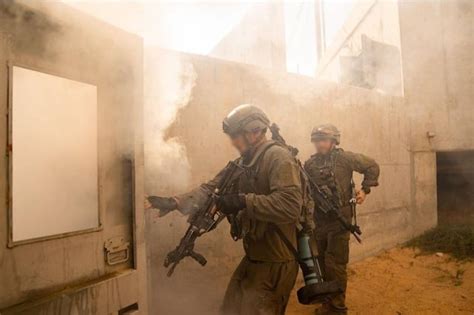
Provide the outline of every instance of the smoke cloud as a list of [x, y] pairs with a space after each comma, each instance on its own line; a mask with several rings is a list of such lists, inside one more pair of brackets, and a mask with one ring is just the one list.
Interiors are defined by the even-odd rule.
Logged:
[[183, 60], [176, 55], [160, 49], [148, 48], [145, 53], [145, 130], [145, 189], [148, 194], [176, 193], [176, 191], [182, 191], [187, 188], [190, 178], [190, 167], [186, 155], [186, 148], [180, 143], [178, 138], [166, 138], [166, 130], [175, 119], [179, 109], [186, 106], [191, 99], [192, 90], [195, 85], [197, 75], [192, 64]]

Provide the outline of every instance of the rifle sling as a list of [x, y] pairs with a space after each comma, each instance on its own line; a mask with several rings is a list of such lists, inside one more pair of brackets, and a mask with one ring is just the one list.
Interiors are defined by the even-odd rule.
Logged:
[[294, 247], [290, 240], [286, 237], [282, 231], [277, 225], [273, 223], [269, 223], [270, 229], [275, 231], [279, 236], [283, 242], [294, 256], [298, 263], [304, 274], [308, 274], [313, 272], [304, 261], [300, 259], [297, 249]]

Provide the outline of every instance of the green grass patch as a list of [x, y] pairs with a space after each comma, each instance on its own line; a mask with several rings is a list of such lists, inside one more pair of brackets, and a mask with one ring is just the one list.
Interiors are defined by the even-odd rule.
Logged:
[[406, 247], [419, 248], [423, 254], [427, 254], [439, 252], [450, 254], [455, 258], [459, 260], [466, 260], [474, 258], [474, 225], [447, 225], [445, 226], [439, 226], [430, 230], [419, 236], [409, 241], [405, 245]]

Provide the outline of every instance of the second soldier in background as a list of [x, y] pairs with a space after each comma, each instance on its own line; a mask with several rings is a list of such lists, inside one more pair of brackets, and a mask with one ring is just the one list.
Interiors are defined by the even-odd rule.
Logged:
[[[361, 154], [350, 152], [337, 147], [340, 142], [340, 132], [336, 127], [330, 124], [325, 124], [314, 128], [311, 135], [311, 140], [314, 144], [317, 152], [304, 165], [305, 169], [313, 182], [326, 191], [329, 198], [334, 198], [334, 203], [338, 204], [340, 213], [349, 224], [354, 219], [350, 202], [353, 197], [354, 182], [352, 178], [354, 170], [364, 175], [360, 190], [355, 193], [355, 197], [357, 204], [363, 203], [371, 188], [378, 185], [379, 166], [373, 159]], [[315, 213], [316, 235], [319, 261], [326, 280], [338, 280], [345, 291], [334, 297], [317, 310], [316, 314], [347, 314], [347, 309], [345, 302], [345, 292], [347, 285], [347, 272], [346, 268], [349, 258], [349, 246], [350, 232], [345, 229], [336, 218], [329, 213], [325, 213], [316, 205]]]

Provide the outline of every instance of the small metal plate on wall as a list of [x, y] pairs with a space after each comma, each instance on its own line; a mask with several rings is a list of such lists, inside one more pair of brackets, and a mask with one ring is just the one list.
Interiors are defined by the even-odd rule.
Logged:
[[128, 261], [130, 254], [129, 248], [131, 243], [125, 241], [123, 237], [119, 236], [115, 237], [109, 239], [105, 241], [104, 245], [105, 255], [105, 259], [108, 265], [114, 265], [122, 263]]

